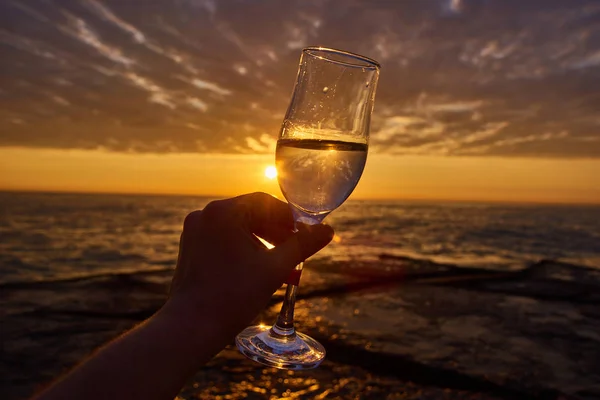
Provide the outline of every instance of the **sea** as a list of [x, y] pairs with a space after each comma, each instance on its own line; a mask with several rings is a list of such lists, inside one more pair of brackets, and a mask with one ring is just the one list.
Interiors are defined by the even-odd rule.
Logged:
[[[327, 361], [316, 371], [298, 373], [266, 369], [240, 357], [232, 346], [201, 370], [181, 394], [180, 398], [366, 398], [389, 398], [390, 393], [401, 393], [408, 398], [600, 398], [600, 207], [589, 205], [494, 204], [455, 202], [349, 200], [325, 220], [337, 231], [333, 242], [305, 264], [296, 313], [299, 329], [321, 340], [329, 351]], [[107, 340], [153, 313], [164, 302], [177, 254], [182, 222], [188, 212], [202, 208], [214, 198], [173, 196], [0, 192], [0, 296], [3, 354], [0, 364], [0, 397], [8, 399], [25, 397]], [[259, 320], [274, 319], [282, 294], [279, 290]]]

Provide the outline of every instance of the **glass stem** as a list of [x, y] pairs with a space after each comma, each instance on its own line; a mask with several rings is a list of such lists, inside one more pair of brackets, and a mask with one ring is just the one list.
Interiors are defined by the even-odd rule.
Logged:
[[[276, 322], [271, 329], [271, 334], [276, 337], [282, 339], [291, 339], [295, 338], [296, 334], [294, 326], [294, 310], [297, 290], [299, 286], [287, 283], [287, 286], [284, 300]], [[296, 271], [301, 271], [303, 267], [303, 263], [301, 263], [295, 267]]]

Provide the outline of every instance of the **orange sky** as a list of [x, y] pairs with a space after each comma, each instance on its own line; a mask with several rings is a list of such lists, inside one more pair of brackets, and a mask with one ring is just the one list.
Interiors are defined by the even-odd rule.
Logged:
[[[96, 150], [57, 150], [8, 147], [0, 149], [0, 190], [15, 190], [181, 194], [229, 196], [255, 191], [265, 191], [280, 196], [277, 182], [265, 177], [265, 168], [273, 164], [273, 156], [264, 155], [208, 154], [147, 154], [119, 153]], [[352, 198], [374, 199], [379, 198], [562, 203], [600, 203], [600, 185], [594, 172], [600, 171], [600, 160], [585, 160], [484, 157], [402, 156], [370, 154], [363, 177]]]
[[21, 190], [191, 194], [227, 196], [259, 190], [279, 194], [277, 182], [266, 178], [263, 170], [272, 163], [276, 136], [286, 113], [302, 47], [319, 45], [352, 51], [378, 60], [382, 68], [371, 126], [370, 153], [365, 174], [352, 198], [378, 198], [577, 203], [600, 203], [600, 138], [597, 89], [599, 36], [589, 35], [597, 26], [598, 1], [581, 0], [575, 8], [570, 0], [536, 2], [525, 8], [518, 2], [353, 2], [351, 8], [330, 7], [327, 2], [247, 2], [224, 0], [216, 2], [128, 0], [112, 1], [96, 0], [77, 2], [36, 2], [35, 8], [21, 1], [0, 2], [0, 16], [11, 23], [0, 44], [0, 57], [3, 61], [0, 77], [0, 189]]

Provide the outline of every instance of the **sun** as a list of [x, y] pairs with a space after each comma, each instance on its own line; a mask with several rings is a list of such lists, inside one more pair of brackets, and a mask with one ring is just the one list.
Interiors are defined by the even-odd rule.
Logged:
[[275, 179], [277, 176], [277, 170], [275, 166], [267, 166], [265, 170], [265, 176], [269, 179]]

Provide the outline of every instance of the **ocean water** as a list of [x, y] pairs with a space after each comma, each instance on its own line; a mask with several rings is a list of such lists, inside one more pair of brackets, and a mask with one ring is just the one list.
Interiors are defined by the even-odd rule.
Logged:
[[[592, 267], [600, 267], [600, 207], [584, 206], [554, 206], [441, 203], [354, 201], [350, 200], [326, 219], [336, 230], [336, 240], [314, 258], [333, 262], [352, 260], [359, 261], [374, 260], [383, 254], [424, 259], [461, 266], [500, 269], [518, 269], [542, 259], [557, 260]], [[107, 273], [158, 269], [173, 266], [183, 219], [191, 211], [202, 208], [212, 199], [194, 197], [58, 194], [0, 193], [0, 283], [61, 279]]]
[[[524, 398], [600, 398], [600, 207], [407, 202], [349, 201], [325, 220], [336, 229], [335, 241], [308, 261], [302, 278], [296, 310], [297, 328], [320, 340], [329, 352], [320, 369], [299, 373], [266, 369], [242, 358], [232, 346], [199, 371], [181, 393], [179, 398], [264, 398], [268, 387], [270, 398], [385, 398], [397, 394], [399, 398]], [[196, 197], [11, 193], [0, 193], [0, 326], [3, 352], [0, 361], [0, 398], [9, 399], [23, 398], [97, 347], [152, 314], [165, 300], [176, 257], [183, 218], [190, 211], [203, 208], [211, 199]], [[268, 323], [274, 319], [282, 298], [281, 289], [257, 320]]]

